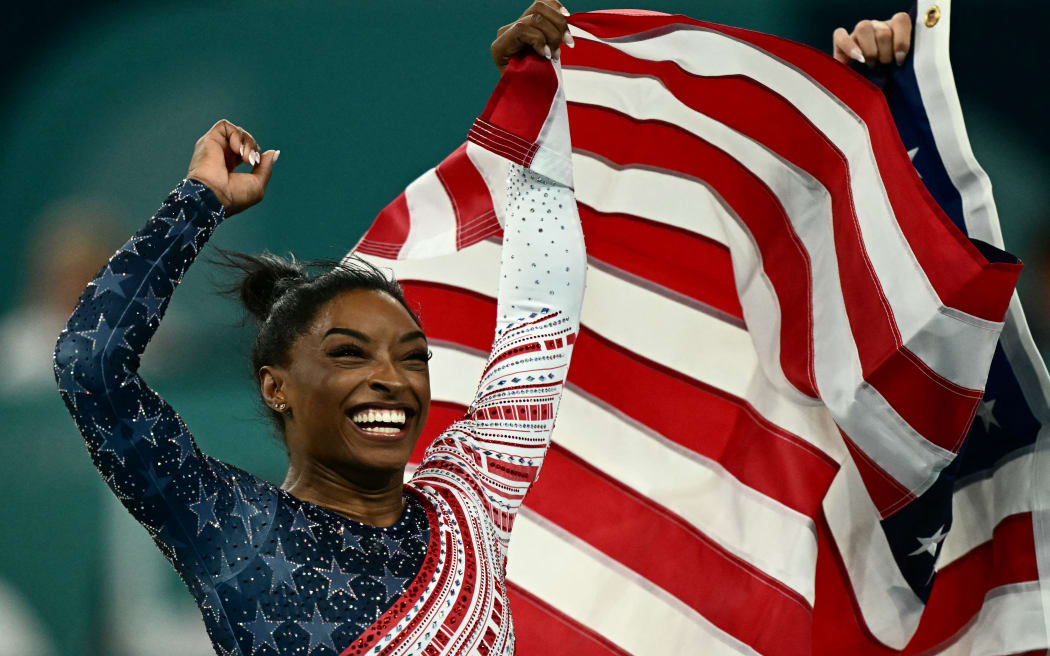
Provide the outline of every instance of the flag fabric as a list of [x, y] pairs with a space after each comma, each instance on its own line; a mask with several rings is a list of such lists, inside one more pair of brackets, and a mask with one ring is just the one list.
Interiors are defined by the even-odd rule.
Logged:
[[[576, 48], [562, 49], [561, 78], [540, 60], [514, 61], [468, 139], [540, 172], [564, 163], [545, 159], [544, 140], [561, 136], [550, 112], [522, 110], [565, 94], [573, 152], [572, 173], [591, 264], [581, 329], [550, 452], [515, 525], [507, 571], [520, 653], [642, 654], [980, 654], [1045, 653], [1049, 621], [1045, 582], [1050, 563], [1047, 465], [1048, 379], [1012, 290], [1021, 265], [1004, 251], [988, 182], [969, 149], [947, 56], [950, 3], [938, 2], [937, 20], [925, 20], [928, 2], [919, 4], [912, 57], [879, 89], [822, 53], [776, 37], [676, 16], [636, 11], [593, 12], [569, 18]], [[433, 349], [431, 417], [419, 448], [466, 411], [484, 363], [494, 322], [506, 162], [466, 144], [414, 182], [381, 213], [353, 252], [394, 271], [420, 312]]]

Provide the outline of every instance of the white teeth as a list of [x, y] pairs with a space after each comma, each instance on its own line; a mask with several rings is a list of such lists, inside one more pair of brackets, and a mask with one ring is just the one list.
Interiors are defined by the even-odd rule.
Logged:
[[370, 429], [379, 432], [397, 432], [406, 422], [406, 412], [402, 409], [390, 409], [366, 408], [355, 413], [350, 419], [357, 424], [370, 424], [379, 423], [392, 424], [397, 426], [397, 428], [389, 428], [385, 427]]

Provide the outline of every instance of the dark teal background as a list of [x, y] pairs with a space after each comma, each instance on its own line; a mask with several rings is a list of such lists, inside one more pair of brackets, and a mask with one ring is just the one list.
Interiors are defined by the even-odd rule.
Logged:
[[[220, 227], [213, 244], [251, 252], [267, 249], [312, 258], [339, 258], [356, 242], [377, 212], [419, 174], [460, 144], [498, 77], [487, 51], [496, 29], [522, 13], [524, 2], [397, 2], [104, 4], [42, 3], [7, 18], [0, 130], [0, 314], [28, 304], [27, 244], [48, 207], [63, 199], [96, 199], [111, 208], [114, 231], [129, 234], [149, 217], [170, 188], [182, 178], [195, 140], [218, 118], [227, 118], [251, 130], [264, 147], [283, 151], [264, 203]], [[27, 388], [0, 396], [3, 454], [0, 464], [0, 580], [16, 592], [55, 648], [54, 654], [151, 654], [125, 633], [148, 636], [155, 626], [136, 626], [120, 612], [128, 600], [157, 605], [156, 595], [113, 573], [126, 566], [112, 555], [148, 551], [143, 567], [169, 569], [137, 527], [129, 534], [113, 516], [110, 499], [52, 385]], [[995, 11], [956, 2], [952, 54], [975, 152], [992, 177], [1008, 247], [1030, 263], [1022, 284], [1038, 338], [1046, 333], [1043, 252], [1047, 244], [1048, 138], [1039, 118], [1046, 105], [1045, 79], [1028, 26], [1042, 24], [1022, 3], [997, 3]], [[171, 306], [172, 319], [159, 330], [168, 355], [147, 365], [148, 379], [179, 410], [205, 450], [275, 481], [283, 478], [283, 453], [259, 416], [245, 358], [249, 335], [234, 304], [215, 295], [215, 268], [201, 262], [191, 270]], [[661, 2], [646, 7], [783, 35], [828, 50], [832, 28], [868, 17], [887, 17], [907, 3], [806, 1], [721, 0], [709, 2]], [[190, 601], [171, 573], [160, 592], [181, 608]], [[572, 11], [639, 4], [573, 2]]]

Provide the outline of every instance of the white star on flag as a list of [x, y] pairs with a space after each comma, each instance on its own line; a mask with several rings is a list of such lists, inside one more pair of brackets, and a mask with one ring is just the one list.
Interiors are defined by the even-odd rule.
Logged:
[[921, 546], [909, 554], [911, 556], [919, 555], [923, 553], [927, 553], [932, 556], [935, 556], [938, 545], [943, 541], [947, 534], [942, 532], [945, 528], [942, 524], [933, 535], [927, 538], [919, 537], [916, 538], [919, 542]]

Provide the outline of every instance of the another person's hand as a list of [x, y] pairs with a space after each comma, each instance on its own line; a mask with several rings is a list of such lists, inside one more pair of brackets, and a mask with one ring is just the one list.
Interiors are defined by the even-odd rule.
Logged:
[[903, 64], [910, 48], [912, 29], [912, 21], [907, 13], [899, 12], [887, 21], [871, 20], [863, 20], [857, 23], [852, 33], [847, 33], [846, 28], [838, 27], [833, 34], [834, 57], [840, 62], [847, 63], [851, 59], [874, 67], [876, 63], [889, 64], [894, 61], [899, 65]]
[[569, 47], [574, 46], [565, 18], [570, 13], [556, 0], [537, 0], [514, 22], [498, 29], [497, 36], [490, 48], [490, 53], [499, 70], [501, 75], [513, 56], [525, 49], [532, 49], [536, 54], [548, 58], [557, 57], [562, 43]]
[[[196, 143], [186, 176], [205, 184], [218, 198], [225, 208], [227, 217], [240, 212], [262, 200], [266, 186], [271, 176], [273, 163], [277, 160], [280, 151], [270, 150], [260, 153], [258, 142], [246, 131], [224, 119], [217, 122]], [[250, 173], [234, 173], [234, 169], [242, 162], [254, 167]]]

